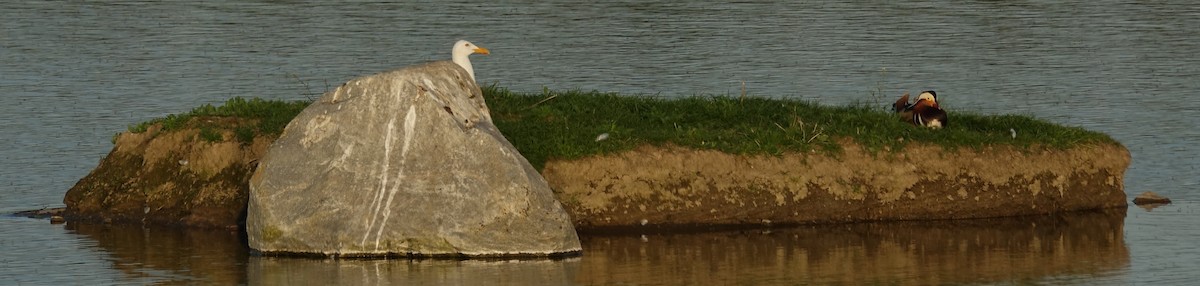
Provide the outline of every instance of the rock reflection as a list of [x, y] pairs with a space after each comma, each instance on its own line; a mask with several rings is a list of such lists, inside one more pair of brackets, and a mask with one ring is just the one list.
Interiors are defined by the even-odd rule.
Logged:
[[527, 260], [439, 260], [435, 259], [419, 260], [380, 260], [330, 259], [324, 260], [297, 258], [263, 257], [251, 257], [248, 269], [250, 285], [335, 285], [342, 284], [373, 285], [570, 285], [577, 275], [580, 258], [556, 260], [541, 259]]
[[1129, 255], [1123, 236], [1124, 208], [1049, 216], [959, 221], [872, 223], [802, 227], [782, 229], [720, 232], [716, 233], [612, 236], [583, 236], [585, 253], [577, 283], [586, 284], [663, 283], [684, 285], [832, 283], [853, 285], [870, 284], [930, 285], [1019, 281], [1059, 280], [1080, 277], [1090, 279], [1123, 271], [1129, 267]]
[[145, 228], [139, 225], [91, 224], [87, 223], [69, 222], [66, 226], [67, 230], [95, 240], [97, 246], [108, 253], [115, 269], [126, 275], [129, 280], [152, 282], [156, 284], [192, 284], [199, 283], [217, 285], [232, 285], [245, 284], [245, 262], [248, 256], [248, 250], [237, 232], [206, 229]]
[[137, 226], [98, 225], [69, 223], [67, 229], [95, 240], [97, 245], [110, 255], [115, 268], [128, 276], [126, 281], [146, 281], [162, 284], [330, 285], [335, 284], [460, 285], [557, 285], [666, 284], [670, 285], [775, 284], [877, 284], [924, 285], [1010, 282], [1025, 283], [1081, 283], [1109, 280], [1120, 281], [1129, 268], [1130, 255], [1124, 241], [1125, 208], [1098, 211], [1020, 218], [951, 221], [872, 223], [808, 226], [770, 229], [667, 234], [583, 235], [584, 256], [560, 260], [374, 260], [289, 258], [248, 256], [245, 244], [235, 232], [144, 228]]

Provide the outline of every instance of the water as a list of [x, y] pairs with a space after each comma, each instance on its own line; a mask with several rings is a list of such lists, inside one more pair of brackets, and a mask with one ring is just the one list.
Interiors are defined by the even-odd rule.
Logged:
[[[688, 281], [826, 283], [853, 276], [797, 276], [801, 269], [843, 268], [886, 273], [886, 284], [962, 283], [1181, 284], [1200, 277], [1189, 272], [1200, 259], [1196, 221], [1200, 131], [1200, 97], [1192, 96], [1200, 87], [1200, 5], [1184, 1], [1129, 3], [1118, 1], [974, 1], [803, 3], [631, 1], [598, 3], [561, 0], [530, 3], [349, 3], [281, 1], [119, 1], [4, 3], [0, 12], [0, 212], [60, 206], [63, 193], [95, 166], [111, 147], [110, 138], [130, 124], [241, 95], [290, 100], [310, 98], [350, 78], [424, 61], [448, 58], [450, 43], [466, 38], [494, 52], [473, 59], [479, 81], [522, 91], [581, 89], [670, 96], [740, 93], [743, 81], [750, 95], [810, 99], [833, 105], [861, 101], [886, 103], [902, 92], [936, 89], [945, 108], [983, 113], [1019, 113], [1108, 133], [1131, 149], [1133, 161], [1124, 181], [1129, 196], [1151, 190], [1172, 198], [1177, 204], [1149, 211], [1131, 207], [1117, 233], [1126, 251], [1079, 262], [1082, 270], [1031, 272], [964, 269], [925, 272], [924, 268], [841, 262], [893, 259], [868, 250], [835, 253], [841, 260], [808, 259], [804, 265], [768, 259], [757, 265], [734, 256], [747, 251], [764, 255], [771, 251], [752, 249], [762, 238], [757, 234], [721, 233], [727, 239], [701, 250], [679, 246], [705, 240], [708, 234], [584, 238], [586, 255], [576, 260], [548, 262], [339, 262], [245, 257], [236, 247], [178, 246], [199, 232], [178, 233], [164, 230], [119, 229], [104, 237], [79, 226], [52, 226], [41, 220], [0, 218], [0, 280], [28, 284], [54, 284], [84, 281], [115, 284], [193, 281], [257, 283], [296, 269], [329, 273], [323, 277], [361, 276], [365, 282], [406, 280], [466, 284], [475, 281], [528, 281], [509, 277], [544, 277], [547, 282], [675, 284]], [[1058, 260], [1003, 248], [968, 250], [960, 264], [980, 265], [996, 259], [1032, 263]], [[919, 280], [918, 276], [975, 275], [988, 279]], [[146, 243], [131, 257], [120, 246], [132, 241]], [[880, 235], [931, 226], [886, 226]], [[1079, 254], [1052, 243], [1040, 251]], [[686, 272], [711, 272], [731, 278], [687, 276]], [[668, 258], [665, 250], [707, 255]], [[776, 248], [800, 247], [784, 240], [772, 240]], [[808, 232], [798, 243], [822, 236]], [[621, 249], [624, 256], [608, 255], [610, 249]], [[992, 233], [975, 227], [976, 237]], [[914, 260], [913, 265], [930, 265], [932, 261]], [[660, 245], [662, 239], [687, 243]]]
[[246, 256], [245, 243], [237, 233], [220, 230], [170, 230], [133, 226], [75, 223], [52, 225], [28, 219], [0, 218], [0, 225], [21, 227], [36, 236], [9, 238], [4, 243], [18, 243], [43, 236], [73, 238], [53, 244], [64, 248], [44, 253], [64, 255], [34, 262], [9, 259], [4, 261], [8, 269], [0, 270], [0, 279], [7, 273], [19, 283], [42, 284], [68, 283], [100, 276], [116, 283], [297, 285], [362, 284], [471, 285], [485, 282], [506, 285], [557, 284], [755, 284], [901, 284], [908, 285], [1037, 282], [1048, 283], [1129, 284], [1130, 248], [1124, 239], [1125, 209], [1017, 219], [846, 224], [711, 232], [590, 235], [583, 236], [584, 257], [555, 260], [337, 260]]

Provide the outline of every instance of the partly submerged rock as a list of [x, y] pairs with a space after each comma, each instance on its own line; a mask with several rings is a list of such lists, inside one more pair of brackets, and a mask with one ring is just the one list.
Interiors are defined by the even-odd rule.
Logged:
[[12, 215], [21, 217], [34, 218], [51, 218], [55, 216], [61, 216], [66, 208], [44, 208], [37, 210], [21, 211], [13, 213]]
[[251, 181], [247, 221], [249, 247], [267, 254], [322, 254], [336, 256], [467, 256], [550, 255], [580, 252], [580, 243], [571, 221], [544, 180], [493, 125], [480, 90], [464, 69], [446, 60], [354, 79], [321, 97], [292, 121], [264, 157]]
[[1133, 199], [1133, 203], [1137, 205], [1160, 204], [1158, 205], [1171, 203], [1170, 199], [1157, 194], [1153, 192], [1147, 191], [1140, 194]]

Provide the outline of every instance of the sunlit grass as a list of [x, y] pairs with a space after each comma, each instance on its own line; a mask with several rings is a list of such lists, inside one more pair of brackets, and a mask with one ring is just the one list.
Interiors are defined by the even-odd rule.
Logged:
[[[539, 169], [550, 159], [572, 159], [633, 149], [638, 146], [671, 144], [684, 147], [717, 150], [734, 154], [758, 154], [777, 155], [789, 152], [840, 152], [842, 140], [852, 140], [872, 151], [901, 150], [906, 143], [921, 142], [952, 148], [977, 148], [993, 145], [1062, 149], [1082, 144], [1115, 143], [1108, 135], [1075, 127], [1062, 126], [1024, 115], [981, 115], [949, 110], [949, 126], [941, 130], [914, 127], [902, 122], [882, 107], [865, 105], [825, 106], [805, 101], [752, 97], [702, 96], [670, 98], [576, 91], [544, 91], [540, 93], [520, 93], [494, 86], [482, 88], [496, 125], [527, 159]], [[219, 106], [204, 105], [182, 115], [173, 115], [130, 126], [131, 132], [144, 132], [152, 124], [163, 124], [163, 132], [181, 128], [193, 118], [205, 116], [249, 118], [258, 123], [251, 126], [217, 126], [234, 132], [232, 138], [223, 138], [210, 130], [201, 134], [205, 141], [236, 139], [246, 143], [259, 134], [278, 134], [309, 102], [234, 98]]]
[[[540, 94], [515, 93], [493, 85], [483, 88], [497, 126], [514, 145], [539, 169], [548, 159], [570, 159], [631, 149], [642, 144], [658, 145], [671, 144], [686, 147], [718, 150], [735, 154], [762, 154], [777, 155], [786, 152], [839, 152], [839, 140], [850, 139], [873, 151], [898, 150], [910, 142], [925, 142], [951, 148], [977, 148], [992, 145], [1012, 145], [1024, 148], [1035, 147], [1060, 149], [1086, 143], [1115, 143], [1108, 135], [1075, 127], [1062, 126], [1023, 115], [983, 115], [950, 111], [949, 128], [935, 130], [907, 125], [882, 107], [861, 105], [843, 106], [824, 106], [805, 101], [773, 99], [757, 97], [699, 96], [670, 99], [596, 92], [566, 91], [561, 92], [545, 91]], [[595, 141], [599, 134], [607, 134], [607, 140]]]
[[161, 132], [176, 130], [186, 127], [192, 119], [200, 117], [234, 117], [255, 122], [253, 126], [216, 126], [202, 125], [200, 135], [202, 139], [208, 142], [216, 142], [226, 140], [214, 128], [220, 128], [233, 130], [236, 139], [242, 142], [248, 142], [253, 139], [256, 134], [279, 134], [294, 117], [311, 102], [305, 101], [293, 101], [265, 100], [258, 98], [247, 99], [239, 97], [235, 97], [226, 101], [223, 105], [215, 106], [208, 104], [195, 108], [189, 112], [180, 114], [174, 114], [129, 126], [128, 131], [135, 133], [142, 133], [155, 124], [162, 124]]

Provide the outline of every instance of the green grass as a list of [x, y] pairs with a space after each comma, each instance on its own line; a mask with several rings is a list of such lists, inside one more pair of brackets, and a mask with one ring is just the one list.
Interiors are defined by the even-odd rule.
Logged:
[[[991, 145], [1012, 145], [1027, 149], [1032, 147], [1060, 149], [1086, 143], [1116, 143], [1108, 135], [1075, 127], [1066, 127], [1022, 115], [983, 115], [949, 111], [949, 128], [934, 130], [907, 125], [882, 107], [862, 105], [844, 106], [824, 106], [804, 101], [755, 97], [699, 96], [669, 99], [608, 93], [572, 91], [529, 94], [516, 93], [495, 86], [483, 87], [495, 124], [533, 165], [540, 169], [549, 159], [571, 159], [626, 150], [645, 144], [655, 145], [672, 144], [686, 147], [718, 150], [734, 154], [759, 154], [778, 155], [788, 152], [804, 152], [815, 151], [835, 154], [841, 150], [839, 140], [850, 139], [875, 152], [885, 149], [898, 150], [910, 142], [926, 142], [950, 148], [979, 148]], [[608, 140], [596, 141], [597, 136], [606, 133]], [[1012, 137], [1010, 128], [1018, 134]]]
[[215, 142], [220, 142], [224, 140], [223, 136], [219, 131], [215, 130], [213, 126], [202, 126], [199, 133], [200, 138], [205, 141], [210, 143]]
[[214, 126], [202, 125], [200, 135], [202, 139], [208, 142], [217, 142], [223, 140], [221, 134], [212, 128], [224, 128], [233, 130], [236, 138], [240, 141], [246, 143], [253, 140], [255, 134], [279, 134], [294, 117], [308, 105], [310, 101], [293, 101], [265, 100], [257, 98], [249, 99], [236, 97], [226, 101], [222, 106], [213, 106], [208, 104], [195, 108], [188, 113], [167, 115], [168, 116], [129, 126], [128, 131], [136, 133], [145, 132], [151, 126], [155, 124], [162, 124], [161, 132], [183, 129], [193, 118], [210, 116], [215, 117], [236, 117], [252, 120], [257, 123], [253, 126]]
[[[951, 148], [979, 148], [992, 145], [1011, 145], [1026, 149], [1037, 148], [1063, 149], [1081, 144], [1117, 143], [1105, 134], [1054, 124], [1024, 115], [981, 115], [949, 110], [949, 127], [939, 130], [915, 127], [899, 121], [896, 116], [882, 107], [870, 105], [826, 106], [804, 101], [756, 97], [698, 96], [668, 99], [659, 97], [622, 95], [613, 93], [570, 91], [533, 93], [517, 93], [494, 85], [482, 88], [496, 125], [529, 161], [539, 170], [550, 159], [573, 159], [628, 150], [638, 146], [671, 144], [686, 147], [718, 150], [734, 154], [756, 154], [779, 155], [789, 152], [821, 152], [834, 155], [841, 151], [841, 140], [853, 140], [875, 153], [886, 149], [901, 150], [904, 145], [913, 142], [925, 142]], [[152, 124], [163, 123], [163, 131], [178, 129], [196, 116], [231, 116], [257, 119], [257, 126], [228, 127], [239, 141], [248, 142], [258, 133], [278, 134], [295, 115], [308, 105], [309, 101], [290, 102], [235, 98], [218, 107], [206, 105], [181, 115], [174, 115], [131, 126], [130, 131], [143, 132]], [[609, 134], [606, 140], [596, 141], [600, 134]], [[222, 139], [202, 134], [204, 140]], [[1013, 138], [1010, 129], [1018, 135]]]

